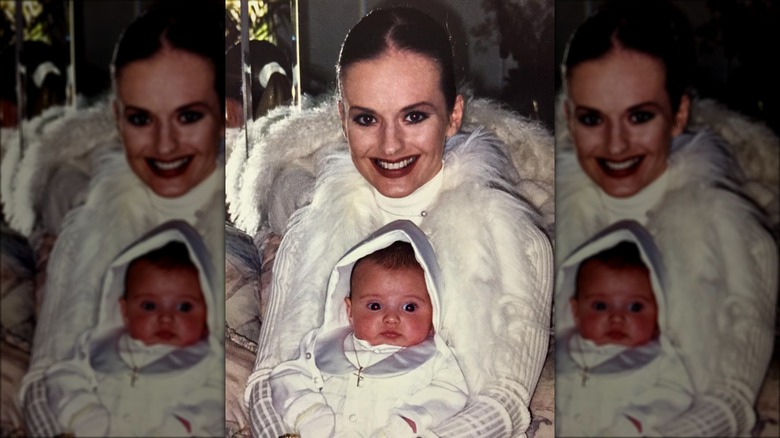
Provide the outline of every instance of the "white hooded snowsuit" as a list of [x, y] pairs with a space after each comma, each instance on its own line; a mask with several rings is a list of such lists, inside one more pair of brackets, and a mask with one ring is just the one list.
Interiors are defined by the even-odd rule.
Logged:
[[[561, 313], [557, 316], [556, 361], [556, 436], [596, 436], [600, 437], [661, 436], [655, 429], [687, 410], [693, 402], [693, 385], [686, 368], [676, 348], [665, 334], [668, 330], [665, 302], [665, 272], [659, 252], [648, 231], [635, 221], [625, 220], [611, 225], [575, 250], [563, 263], [558, 272], [556, 296], [563, 298], [575, 296], [578, 267], [586, 260], [600, 252], [625, 241], [635, 243], [648, 270], [658, 310], [659, 337], [640, 346], [632, 347], [610, 344], [598, 345], [580, 335], [574, 325], [572, 310], [568, 298], [560, 302]], [[637, 421], [635, 425], [628, 417]]]
[[[170, 221], [154, 229], [131, 245], [116, 258], [104, 277], [97, 326], [81, 334], [69, 360], [52, 365], [44, 374], [50, 408], [64, 428], [81, 436], [212, 436], [222, 434], [224, 420], [223, 415], [224, 385], [222, 372], [223, 348], [218, 336], [222, 333], [215, 310], [215, 302], [224, 298], [216, 295], [222, 290], [214, 284], [215, 278], [210, 255], [203, 241], [196, 230], [183, 221]], [[187, 246], [192, 261], [198, 270], [200, 283], [208, 313], [207, 322], [210, 331], [207, 337], [191, 346], [179, 348], [161, 344], [146, 346], [141, 341], [131, 338], [122, 322], [119, 301], [125, 290], [125, 279], [128, 266], [134, 259], [174, 241], [179, 241]], [[134, 374], [131, 363], [139, 369]]]
[[[433, 249], [423, 232], [410, 221], [398, 220], [384, 226], [347, 252], [332, 271], [328, 284], [323, 325], [307, 334], [301, 343], [299, 355], [296, 359], [282, 363], [273, 370], [270, 378], [274, 407], [291, 427], [298, 429], [302, 418], [316, 416], [305, 428], [316, 431], [321, 437], [336, 436], [416, 436], [400, 417], [414, 421], [418, 433], [440, 423], [463, 409], [468, 399], [466, 381], [452, 352], [438, 333], [441, 323], [441, 311], [438, 297], [441, 286], [440, 272]], [[348, 319], [344, 300], [349, 294], [352, 268], [358, 260], [397, 241], [412, 243], [418, 261], [423, 269], [433, 310], [432, 319], [434, 334], [419, 344], [403, 348], [388, 346], [373, 346], [355, 339]], [[324, 415], [317, 415], [324, 404], [332, 408]], [[358, 372], [358, 363], [370, 364]], [[390, 427], [393, 421], [399, 428]]]

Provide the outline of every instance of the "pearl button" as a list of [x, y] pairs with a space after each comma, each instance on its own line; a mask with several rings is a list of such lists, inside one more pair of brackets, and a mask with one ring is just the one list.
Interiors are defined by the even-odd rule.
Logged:
[[349, 416], [349, 420], [353, 422], [356, 422], [357, 420], [357, 415], [353, 414]]
[[305, 357], [307, 358], [305, 359], [310, 359], [312, 355], [310, 354], [312, 353], [306, 353]]

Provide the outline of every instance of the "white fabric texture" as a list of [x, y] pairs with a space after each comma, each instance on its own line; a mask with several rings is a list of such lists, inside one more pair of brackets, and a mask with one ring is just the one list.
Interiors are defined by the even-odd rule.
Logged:
[[[505, 171], [514, 169], [502, 143], [482, 130], [472, 134], [460, 133], [446, 144], [442, 188], [420, 225], [438, 255], [444, 285], [441, 298], [443, 313], [441, 336], [448, 341], [465, 375], [470, 392], [469, 403], [465, 409], [435, 433], [445, 436], [522, 436], [530, 421], [527, 407], [541, 370], [548, 344], [552, 274], [551, 246], [532, 207], [519, 197]], [[384, 224], [370, 185], [357, 171], [347, 153], [336, 153], [324, 165], [311, 204], [296, 212], [290, 222], [276, 258], [271, 296], [261, 333], [255, 370], [249, 380], [246, 394], [255, 436], [277, 436], [285, 432], [270, 404], [269, 373], [280, 362], [293, 358], [305, 334], [322, 323], [325, 286], [330, 270], [345, 251]]]
[[[753, 405], [771, 356], [778, 285], [777, 246], [768, 231], [768, 220], [744, 190], [742, 170], [721, 138], [706, 128], [696, 133], [685, 133], [674, 139], [666, 172], [666, 190], [654, 205], [632, 205], [630, 217], [637, 219], [649, 230], [661, 252], [669, 279], [667, 297], [669, 328], [666, 335], [678, 349], [694, 383], [695, 397], [693, 407], [658, 430], [666, 436], [740, 436], [749, 434], [755, 419]], [[601, 191], [581, 170], [566, 133], [558, 133], [559, 154], [557, 165], [557, 256], [562, 259], [614, 219], [603, 213], [608, 209]], [[557, 321], [568, 316], [557, 314]], [[557, 300], [569, 298], [557, 296]]]
[[[418, 433], [440, 424], [460, 411], [466, 404], [468, 391], [464, 377], [454, 356], [444, 340], [438, 335], [442, 312], [439, 305], [440, 271], [433, 250], [424, 234], [409, 220], [397, 220], [381, 228], [350, 250], [336, 265], [328, 281], [323, 325], [308, 334], [302, 342], [297, 358], [274, 367], [271, 379], [274, 406], [288, 425], [301, 431], [301, 421], [308, 422], [310, 411], [325, 403], [331, 410], [330, 429], [339, 437], [345, 433], [366, 437], [399, 433], [398, 422], [393, 419], [407, 418], [415, 423]], [[411, 243], [425, 275], [427, 290], [431, 299], [434, 334], [428, 342], [408, 347], [373, 345], [356, 338], [348, 321], [344, 299], [349, 295], [352, 268], [357, 260], [398, 240]], [[411, 427], [402, 419], [407, 436], [413, 436]], [[319, 422], [323, 416], [313, 417]], [[333, 336], [335, 332], [344, 336]]]
[[[33, 435], [53, 435], [48, 432], [57, 429], [57, 425], [45, 424], [54, 416], [41, 414], [47, 407], [44, 391], [33, 383], [42, 379], [46, 368], [66, 359], [79, 336], [98, 322], [98, 306], [103, 275], [114, 258], [136, 239], [176, 214], [172, 212], [165, 214], [158, 212], [151, 191], [129, 168], [123, 153], [105, 154], [100, 165], [100, 171], [91, 182], [86, 203], [69, 214], [54, 247], [47, 270], [47, 278], [40, 318], [37, 325], [30, 368], [23, 381], [20, 396], [26, 411], [27, 426]], [[219, 285], [219, 295], [224, 296], [224, 205], [221, 165], [214, 173], [193, 190], [199, 193], [202, 188], [206, 195], [187, 198], [186, 206], [180, 215], [184, 218], [195, 218], [193, 226], [203, 238], [211, 256], [215, 275], [214, 284]], [[224, 298], [214, 303], [214, 327], [224, 327]]]
[[[676, 348], [667, 337], [666, 278], [664, 264], [649, 232], [633, 220], [623, 220], [611, 225], [574, 251], [560, 266], [556, 278], [556, 310], [558, 314], [556, 329], [556, 434], [565, 437], [586, 436], [647, 436], [666, 424], [689, 408], [693, 400], [693, 384]], [[635, 244], [646, 267], [657, 307], [659, 336], [645, 345], [633, 347], [610, 344], [598, 345], [580, 335], [573, 324], [570, 298], [575, 296], [578, 269], [585, 260], [621, 242], [629, 242]], [[633, 424], [629, 417], [638, 423]]]

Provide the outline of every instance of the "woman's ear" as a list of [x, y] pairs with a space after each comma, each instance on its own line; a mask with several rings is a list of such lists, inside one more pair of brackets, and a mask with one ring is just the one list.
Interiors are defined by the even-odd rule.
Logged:
[[672, 137], [676, 136], [682, 133], [685, 129], [688, 123], [689, 116], [690, 110], [690, 104], [691, 100], [688, 94], [683, 94], [680, 101], [680, 104], [676, 113], [674, 116], [674, 122], [672, 130]]
[[446, 135], [448, 137], [455, 135], [459, 131], [461, 127], [464, 109], [464, 103], [462, 95], [457, 95], [455, 101], [452, 112], [450, 116], [450, 120]]

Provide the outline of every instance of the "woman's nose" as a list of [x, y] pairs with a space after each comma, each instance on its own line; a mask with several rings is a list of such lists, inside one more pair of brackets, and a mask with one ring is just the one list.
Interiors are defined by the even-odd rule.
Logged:
[[403, 149], [403, 141], [401, 129], [395, 123], [387, 123], [384, 128], [380, 148], [385, 157], [391, 157], [399, 154]]
[[157, 153], [164, 156], [172, 154], [178, 147], [178, 135], [175, 128], [172, 123], [162, 122], [159, 128], [155, 148]]
[[613, 123], [608, 133], [607, 146], [608, 152], [612, 155], [619, 155], [629, 149], [629, 143], [626, 128], [620, 123]]

